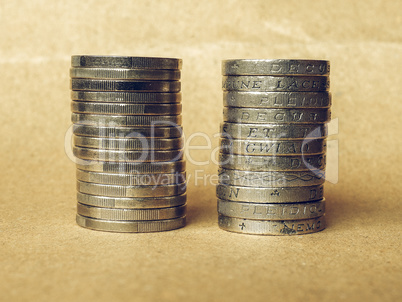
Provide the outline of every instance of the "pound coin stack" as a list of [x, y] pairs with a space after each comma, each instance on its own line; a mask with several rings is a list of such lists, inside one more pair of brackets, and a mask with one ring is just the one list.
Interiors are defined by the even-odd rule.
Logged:
[[183, 159], [183, 143], [181, 123], [181, 94], [180, 71], [182, 63], [181, 59], [163, 58], [105, 56], [78, 56], [72, 56], [72, 67], [70, 71], [72, 95], [73, 151], [77, 161], [77, 222], [80, 226], [97, 230], [117, 232], [149, 232], [173, 230], [185, 226], [186, 200], [186, 186], [185, 163]]
[[219, 178], [217, 189], [219, 225], [223, 230], [251, 234], [276, 235], [293, 235], [317, 232], [325, 228], [325, 201], [323, 197], [327, 127], [326, 123], [330, 120], [331, 96], [329, 92], [329, 62], [321, 60], [227, 60], [222, 63], [224, 101], [223, 123], [221, 127], [221, 144]]

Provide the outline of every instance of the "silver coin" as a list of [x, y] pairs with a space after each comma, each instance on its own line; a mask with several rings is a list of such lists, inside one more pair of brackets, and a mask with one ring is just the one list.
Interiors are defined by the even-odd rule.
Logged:
[[71, 99], [75, 101], [101, 102], [114, 103], [138, 103], [142, 104], [155, 103], [180, 103], [182, 98], [182, 94], [178, 93], [144, 92], [109, 92], [101, 91], [103, 92], [91, 91], [71, 91]]
[[164, 116], [151, 115], [145, 116], [146, 115], [136, 116], [112, 115], [81, 114], [73, 113], [71, 119], [73, 123], [97, 126], [126, 126], [130, 127], [135, 126], [141, 126], [164, 127], [173, 127], [180, 126], [182, 122], [182, 115]]
[[255, 91], [260, 92], [264, 91], [281, 92], [289, 91], [312, 92], [320, 92], [329, 90], [330, 82], [328, 77], [324, 76], [223, 76], [222, 87], [224, 91]]
[[137, 162], [141, 163], [146, 162], [152, 162], [157, 161], [166, 162], [170, 161], [171, 162], [182, 160], [183, 156], [183, 150], [179, 150], [157, 151], [153, 150], [131, 151], [110, 150], [94, 149], [79, 147], [73, 147], [73, 155], [79, 159], [93, 161], [101, 161], [124, 162]]
[[85, 165], [83, 164], [77, 164], [76, 167], [81, 170], [95, 172], [113, 173], [122, 174], [145, 174], [168, 173], [172, 173], [181, 172], [185, 171], [186, 167], [186, 162], [182, 160], [178, 160], [180, 161], [166, 162], [162, 161], [156, 162], [141, 163], [131, 162], [104, 162], [100, 161], [96, 162], [91, 162]]
[[122, 209], [106, 208], [90, 206], [78, 203], [77, 206], [77, 214], [82, 216], [105, 220], [118, 221], [140, 221], [159, 220], [176, 218], [184, 216], [186, 213], [186, 205], [171, 208], [151, 209]]
[[304, 109], [272, 109], [250, 108], [224, 107], [223, 112], [223, 119], [225, 122], [240, 123], [264, 123], [262, 124], [271, 123], [327, 123], [331, 118], [331, 111], [328, 109], [310, 109], [312, 108]]
[[102, 138], [82, 136], [73, 135], [73, 145], [76, 146], [88, 148], [103, 149], [109, 149], [125, 151], [136, 150], [142, 150], [140, 151], [149, 150], [161, 151], [164, 150], [173, 150], [182, 149], [184, 145], [184, 141], [183, 138], [175, 138], [169, 139], [157, 138], [115, 138]]
[[93, 183], [115, 185], [133, 186], [137, 185], [144, 186], [160, 185], [181, 184], [186, 182], [186, 173], [184, 172], [169, 173], [143, 174], [128, 174], [96, 172], [93, 172], [82, 170], [77, 169], [76, 174], [76, 179], [80, 181]]
[[132, 209], [151, 208], [159, 208], [174, 207], [186, 204], [187, 197], [185, 193], [177, 196], [155, 197], [141, 198], [118, 197], [96, 196], [77, 192], [77, 202], [84, 204], [98, 207], [113, 208]]
[[78, 55], [74, 55], [71, 59], [71, 63], [72, 67], [110, 68], [123, 68], [146, 69], [181, 69], [182, 65], [182, 59], [172, 58], [148, 57], [115, 56], [98, 56]]
[[228, 185], [218, 184], [216, 188], [216, 194], [219, 199], [256, 203], [290, 203], [314, 201], [322, 199], [324, 189], [323, 185], [299, 187], [290, 187], [268, 188], [245, 187]]
[[178, 81], [145, 81], [123, 80], [104, 80], [82, 79], [71, 79], [71, 90], [98, 91], [127, 91], [150, 92], [179, 92], [181, 88], [181, 83]]
[[287, 171], [283, 172], [265, 171], [249, 171], [220, 168], [218, 173], [219, 177], [219, 183], [228, 185], [232, 185], [246, 187], [261, 187], [269, 188], [276, 187], [298, 187], [320, 185], [325, 182], [325, 171], [321, 170], [301, 171]]
[[222, 74], [225, 75], [328, 75], [330, 72], [330, 62], [325, 60], [299, 60], [277, 59], [233, 59], [231, 60], [226, 60], [222, 61]]
[[147, 186], [124, 186], [99, 184], [77, 181], [77, 191], [82, 193], [99, 196], [118, 197], [159, 197], [180, 195], [186, 193], [186, 184], [161, 185]]
[[76, 219], [77, 224], [82, 227], [100, 231], [119, 232], [130, 232], [137, 233], [156, 232], [173, 230], [184, 227], [186, 222], [185, 216], [178, 218], [164, 220], [148, 221], [119, 221], [103, 220], [86, 217], [77, 214]]
[[247, 155], [304, 155], [319, 154], [326, 151], [326, 139], [315, 139], [293, 140], [246, 140], [222, 138], [220, 140], [221, 152], [225, 153]]
[[246, 234], [265, 235], [299, 235], [317, 232], [325, 229], [325, 215], [317, 218], [301, 220], [281, 220], [277, 221], [263, 220], [254, 220], [230, 217], [219, 215], [218, 220], [220, 228], [228, 231]]
[[289, 108], [287, 109], [296, 108], [328, 108], [331, 104], [331, 94], [328, 92], [253, 92], [225, 91], [223, 94], [223, 102], [224, 106], [257, 108]]
[[271, 124], [259, 124], [231, 123], [225, 122], [221, 124], [221, 129], [222, 137], [238, 139], [245, 139], [249, 140], [254, 139], [293, 139], [316, 138], [325, 138], [328, 134], [328, 126], [325, 124], [316, 124], [312, 123], [308, 124], [288, 124], [284, 123], [278, 124], [273, 123]]
[[110, 68], [84, 68], [76, 67], [70, 69], [70, 78], [81, 78], [104, 79], [128, 79], [151, 80], [180, 80], [180, 70], [161, 70], [139, 69], [132, 69]]
[[81, 113], [113, 115], [176, 115], [181, 114], [182, 108], [182, 104], [131, 104], [109, 103], [104, 103], [84, 102], [72, 101], [71, 104], [71, 111], [75, 113]]
[[313, 202], [297, 203], [270, 204], [258, 203], [248, 203], [229, 201], [218, 199], [218, 213], [225, 216], [248, 219], [267, 220], [290, 220], [309, 219], [322, 216], [325, 212], [325, 199]]
[[160, 138], [180, 138], [183, 134], [183, 130], [181, 126], [173, 127], [99, 127], [95, 126], [78, 124], [73, 124], [73, 132], [75, 135], [93, 137], [116, 138], [130, 138], [134, 139], [153, 138], [159, 139]]
[[326, 155], [325, 153], [314, 155], [286, 156], [266, 156], [268, 155], [260, 156], [239, 155], [226, 153], [219, 153], [219, 164], [221, 168], [253, 171], [295, 171], [324, 170], [326, 165]]

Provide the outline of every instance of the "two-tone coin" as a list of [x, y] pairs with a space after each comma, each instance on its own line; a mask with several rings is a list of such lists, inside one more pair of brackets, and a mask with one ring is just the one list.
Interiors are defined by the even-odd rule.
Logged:
[[181, 217], [185, 214], [186, 210], [186, 206], [184, 205], [173, 207], [157, 209], [124, 209], [108, 208], [96, 207], [78, 203], [77, 208], [77, 213], [82, 216], [105, 220], [122, 221], [129, 221], [138, 220], [142, 221], [157, 220], [171, 219]]
[[118, 197], [162, 197], [180, 195], [186, 193], [186, 183], [179, 184], [163, 185], [128, 186], [118, 185], [109, 185], [93, 183], [89, 183], [81, 181], [77, 181], [77, 191], [82, 193], [99, 196]]
[[164, 150], [175, 150], [182, 149], [184, 145], [183, 138], [144, 138], [146, 137], [138, 138], [104, 138], [81, 136], [73, 135], [73, 142], [75, 146], [83, 147], [87, 148], [120, 150], [124, 151], [139, 150], [143, 151], [148, 150], [152, 151], [155, 150], [161, 151]]
[[186, 193], [179, 195], [170, 196], [154, 197], [119, 197], [99, 196], [93, 195], [77, 192], [77, 200], [79, 203], [88, 205], [96, 207], [111, 208], [128, 209], [145, 209], [177, 207], [186, 203], [187, 197]]
[[165, 173], [145, 174], [131, 174], [111, 173], [107, 173], [93, 172], [82, 170], [77, 169], [76, 174], [77, 180], [85, 182], [89, 182], [101, 184], [120, 185], [129, 185], [127, 186], [141, 185], [141, 186], [145, 185], [149, 186], [158, 185], [183, 184], [186, 180], [186, 173], [184, 172]]
[[[156, 150], [141, 150], [129, 151], [123, 150], [101, 149], [96, 149], [81, 147], [73, 147], [73, 153], [76, 158], [84, 160], [93, 161], [101, 161], [124, 162], [148, 163], [153, 162], [171, 162], [178, 161], [183, 159], [183, 149], [179, 150]], [[88, 165], [92, 165], [89, 162]]]
[[172, 173], [181, 172], [185, 171], [186, 167], [186, 162], [183, 160], [179, 160], [177, 161], [164, 161], [142, 162], [118, 162], [96, 161], [90, 161], [86, 164], [77, 164], [76, 167], [81, 170], [95, 172], [99, 172], [119, 174], [145, 174], [168, 173]]
[[182, 65], [182, 60], [174, 58], [148, 57], [119, 56], [107, 56], [85, 55], [74, 55], [71, 59], [71, 67], [101, 68], [99, 67], [108, 68], [119, 68], [142, 69], [150, 69], [154, 70], [165, 69], [181, 69]]
[[77, 224], [82, 227], [100, 231], [119, 232], [141, 233], [166, 231], [173, 230], [181, 228], [185, 226], [186, 220], [185, 216], [177, 218], [161, 220], [141, 221], [142, 220], [131, 221], [103, 220], [82, 216], [77, 213], [76, 220]]
[[180, 103], [182, 99], [182, 96], [180, 92], [176, 93], [146, 92], [137, 92], [103, 91], [71, 91], [71, 100], [76, 101], [97, 102], [114, 103], [121, 104], [119, 103], [142, 104], [153, 104], [158, 103], [162, 104], [169, 103]]
[[90, 125], [95, 126], [106, 126], [111, 127], [115, 126], [119, 127], [124, 126], [133, 127], [131, 126], [160, 127], [174, 127], [181, 126], [182, 120], [182, 116], [180, 115], [167, 116], [163, 115], [110, 115], [90, 114], [72, 113], [71, 119], [73, 123], [78, 124]]
[[165, 70], [139, 69], [117, 68], [88, 68], [76, 67], [70, 69], [70, 78], [76, 78], [99, 79], [99, 78], [106, 79], [127, 79], [150, 80], [180, 80], [180, 70], [175, 69], [173, 70]]
[[75, 113], [93, 114], [118, 115], [173, 115], [177, 115], [181, 113], [182, 108], [181, 104], [128, 104], [104, 103], [88, 102], [72, 101], [71, 104], [71, 111]]
[[171, 139], [175, 138], [179, 138], [183, 136], [183, 130], [181, 126], [171, 127], [126, 127], [118, 126], [114, 127], [100, 126], [96, 126], [80, 124], [73, 124], [73, 134], [80, 136], [85, 136], [99, 138], [121, 138], [132, 139], [155, 138], [167, 138]]

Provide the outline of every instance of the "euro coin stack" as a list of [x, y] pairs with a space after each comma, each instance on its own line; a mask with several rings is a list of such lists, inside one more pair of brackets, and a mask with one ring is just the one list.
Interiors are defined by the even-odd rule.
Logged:
[[250, 234], [273, 235], [294, 235], [318, 232], [325, 228], [325, 201], [323, 197], [323, 185], [325, 178], [327, 123], [330, 119], [331, 96], [329, 92], [329, 62], [321, 60], [227, 60], [222, 62], [224, 108], [221, 129], [219, 179], [217, 190], [219, 221], [220, 228], [229, 231]]
[[72, 56], [72, 66], [70, 70], [72, 95], [73, 151], [77, 161], [77, 213], [76, 220], [79, 226], [96, 230], [116, 232], [151, 232], [172, 230], [185, 226], [186, 202], [186, 184], [185, 163], [183, 159], [183, 142], [181, 122], [181, 94], [180, 71], [182, 64], [181, 59], [167, 58], [105, 56], [78, 56]]

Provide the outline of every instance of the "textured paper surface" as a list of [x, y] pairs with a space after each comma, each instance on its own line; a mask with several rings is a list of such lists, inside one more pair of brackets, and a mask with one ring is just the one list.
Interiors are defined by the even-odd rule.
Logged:
[[[402, 4], [397, 1], [63, 1], [3, 1], [0, 5], [0, 30], [1, 140], [0, 267], [0, 301], [110, 301], [119, 300], [150, 301], [268, 301], [396, 301], [401, 299], [401, 184], [401, 139], [402, 89], [400, 72], [402, 61]], [[189, 145], [206, 145], [205, 137], [213, 139], [210, 149], [188, 151], [193, 160], [210, 162], [203, 165], [188, 164], [188, 173], [192, 175], [188, 191], [188, 226], [178, 231], [149, 234], [119, 234], [91, 231], [75, 225], [75, 168], [64, 152], [65, 135], [70, 123], [69, 66], [71, 54], [101, 54], [178, 57], [183, 59], [182, 81], [184, 126], [187, 138], [199, 131], [206, 136], [193, 138]], [[327, 59], [331, 60], [331, 90], [333, 94], [333, 117], [338, 119], [340, 133], [331, 137], [339, 146], [339, 180], [337, 184], [326, 183], [328, 229], [316, 234], [292, 237], [267, 237], [240, 235], [220, 230], [217, 225], [215, 187], [195, 179], [216, 174], [217, 166], [210, 160], [212, 151], [218, 144], [217, 133], [222, 119], [221, 60], [232, 58], [296, 58]]]

